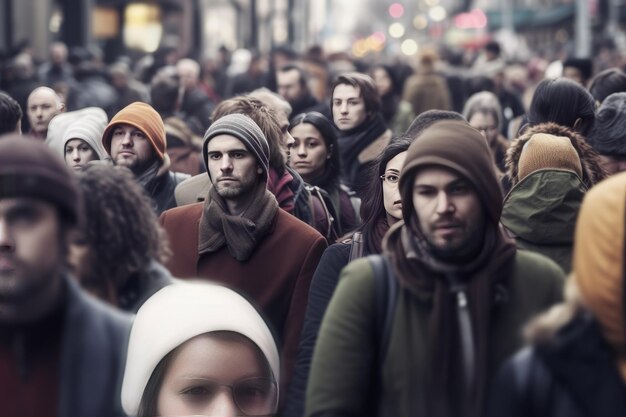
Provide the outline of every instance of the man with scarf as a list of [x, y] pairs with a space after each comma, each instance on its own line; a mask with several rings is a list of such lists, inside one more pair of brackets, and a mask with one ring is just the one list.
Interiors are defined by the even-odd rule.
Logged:
[[380, 110], [380, 99], [374, 82], [372, 78], [364, 74], [353, 72], [339, 75], [333, 84], [331, 102], [331, 111], [335, 125], [338, 129], [338, 142], [341, 164], [341, 180], [348, 187], [356, 192], [362, 200], [364, 191], [371, 179], [367, 176], [366, 164], [376, 158], [390, 141], [393, 132], [387, 128]]
[[267, 190], [270, 152], [268, 143], [260, 128], [251, 118], [242, 114], [230, 114], [217, 119], [204, 135], [203, 155], [212, 185], [204, 202], [182, 206], [165, 212], [161, 215], [160, 222], [167, 232], [173, 253], [167, 265], [174, 276], [182, 278], [202, 277], [223, 283], [240, 292], [258, 307], [279, 339], [281, 346], [281, 389], [285, 389], [293, 367], [311, 280], [316, 267], [326, 246], [326, 240], [311, 227], [279, 208], [275, 196]]
[[174, 191], [177, 184], [190, 176], [185, 174], [170, 172], [171, 163], [166, 151], [166, 134], [163, 120], [156, 110], [146, 103], [135, 102], [120, 110], [111, 120], [103, 133], [102, 142], [104, 147], [115, 165], [125, 166], [132, 171], [136, 179], [148, 195], [152, 198], [157, 215], [168, 209], [176, 206]]
[[[398, 288], [387, 347], [380, 349], [374, 275], [369, 259], [355, 261], [344, 269], [323, 321], [313, 359], [307, 394], [306, 417], [362, 415], [420, 417], [478, 417], [483, 415], [486, 388], [498, 366], [522, 344], [521, 328], [528, 319], [560, 300], [564, 272], [553, 262], [540, 255], [516, 249], [514, 243], [504, 235], [499, 225], [502, 197], [488, 146], [481, 134], [463, 121], [440, 121], [426, 129], [409, 148], [399, 181], [404, 221], [397, 222], [389, 231], [383, 244], [383, 254]], [[377, 352], [385, 350], [385, 357], [377, 357]]]

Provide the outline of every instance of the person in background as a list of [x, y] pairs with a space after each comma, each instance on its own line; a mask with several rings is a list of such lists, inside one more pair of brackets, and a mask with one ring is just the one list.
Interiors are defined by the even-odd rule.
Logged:
[[135, 102], [118, 112], [111, 120], [105, 129], [102, 138], [102, 143], [115, 165], [123, 166], [131, 170], [137, 181], [152, 199], [155, 211], [159, 214], [168, 209], [176, 206], [174, 191], [176, 186], [189, 176], [185, 174], [171, 172], [169, 168], [171, 163], [166, 151], [166, 136], [164, 123], [159, 114], [147, 103]]
[[618, 417], [626, 414], [626, 311], [624, 261], [626, 224], [626, 173], [620, 173], [598, 184], [585, 195], [576, 224], [573, 257], [573, 270], [566, 285], [565, 302], [551, 309], [532, 323], [526, 332], [530, 345], [505, 363], [493, 384], [488, 416], [589, 417], [595, 416]]
[[626, 170], [626, 91], [609, 95], [602, 103], [597, 112], [593, 128], [587, 137], [587, 141], [599, 154], [603, 168], [609, 176]]
[[463, 110], [463, 116], [469, 123], [473, 127], [479, 131], [486, 139], [493, 156], [494, 162], [496, 166], [501, 172], [505, 172], [505, 158], [509, 143], [504, 136], [501, 135], [502, 113], [499, 101], [496, 95], [490, 92], [484, 91], [472, 95], [467, 101]]
[[359, 213], [360, 201], [348, 191], [340, 184], [340, 161], [336, 134], [329, 120], [320, 113], [316, 112], [300, 113], [291, 120], [289, 131], [294, 140], [292, 148], [292, 161], [291, 165], [306, 183], [314, 187], [319, 187], [327, 193], [333, 206], [333, 212], [339, 217], [333, 220], [338, 223], [337, 232], [339, 237], [352, 230], [359, 225]]
[[121, 397], [127, 416], [138, 417], [203, 415], [210, 416], [274, 416], [277, 410], [281, 375], [278, 350], [270, 330], [255, 308], [243, 297], [230, 289], [212, 283], [180, 282], [162, 289], [152, 296], [139, 310], [133, 324], [129, 341]]
[[367, 163], [373, 160], [390, 141], [392, 134], [384, 122], [380, 109], [380, 99], [373, 80], [367, 75], [354, 72], [340, 74], [334, 82], [332, 87], [331, 108], [334, 123], [338, 130], [338, 140], [341, 165], [341, 180], [350, 189], [356, 192], [359, 197], [363, 197], [365, 188], [369, 185], [364, 183], [366, 179]]
[[440, 110], [452, 110], [450, 92], [445, 78], [436, 72], [436, 66], [438, 57], [435, 51], [427, 49], [422, 52], [419, 57], [417, 72], [406, 80], [403, 91], [403, 99], [411, 105], [414, 115], [419, 116], [422, 112], [435, 109]]
[[410, 104], [401, 98], [402, 87], [399, 82], [392, 68], [386, 65], [380, 64], [370, 69], [370, 74], [376, 85], [381, 101], [381, 112], [386, 123], [392, 131], [394, 135], [400, 135], [409, 127], [415, 116]]
[[327, 106], [323, 103], [318, 102], [312, 94], [308, 85], [308, 74], [299, 66], [295, 64], [288, 64], [278, 69], [276, 73], [277, 87], [277, 93], [290, 103], [292, 110], [291, 114], [295, 116], [301, 113], [316, 111], [322, 113], [325, 111]]
[[594, 98], [598, 107], [602, 104], [606, 97], [614, 93], [622, 92], [626, 92], [626, 73], [618, 68], [610, 68], [598, 73], [590, 80], [588, 90]]
[[101, 164], [89, 164], [78, 174], [79, 184], [83, 196], [84, 212], [84, 224], [80, 233], [71, 247], [71, 263], [82, 286], [91, 293], [106, 302], [120, 309], [135, 313], [143, 302], [156, 291], [172, 282], [172, 277], [162, 264], [169, 255], [169, 247], [165, 233], [159, 226], [150, 199], [136, 182], [130, 172], [124, 168]]
[[23, 114], [20, 105], [12, 97], [5, 93], [0, 92], [0, 135], [11, 133], [22, 134], [21, 125], [21, 121]]
[[587, 190], [605, 177], [597, 155], [580, 134], [576, 134], [573, 130], [550, 123], [535, 126], [513, 142], [508, 155], [509, 177], [513, 186], [505, 198], [501, 219], [501, 223], [515, 237], [518, 247], [538, 252], [554, 260], [566, 272], [571, 271], [571, 260], [575, 223], [582, 200]]
[[563, 77], [571, 80], [579, 84], [585, 88], [593, 75], [593, 63], [591, 59], [587, 58], [568, 58], [563, 63]]
[[203, 132], [209, 126], [211, 114], [215, 105], [200, 86], [200, 65], [194, 60], [186, 58], [178, 61], [176, 68], [180, 83], [181, 90], [180, 111], [187, 117], [193, 117], [200, 121]]
[[92, 118], [88, 117], [87, 118], [76, 120], [67, 128], [63, 136], [63, 148], [66, 165], [75, 171], [81, 171], [89, 162], [99, 160], [109, 160], [109, 157], [103, 145], [101, 140], [106, 121], [106, 118], [103, 123], [97, 121]]
[[65, 105], [55, 91], [47, 87], [38, 87], [29, 94], [27, 104], [27, 113], [31, 129], [28, 133], [32, 136], [45, 141], [49, 124], [53, 117], [65, 111]]

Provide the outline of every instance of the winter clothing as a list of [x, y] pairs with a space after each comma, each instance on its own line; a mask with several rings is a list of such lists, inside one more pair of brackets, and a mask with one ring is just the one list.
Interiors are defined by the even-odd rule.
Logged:
[[121, 396], [124, 409], [128, 415], [136, 415], [146, 386], [156, 366], [167, 354], [194, 337], [207, 333], [219, 331], [227, 331], [241, 334], [255, 343], [263, 354], [269, 365], [276, 381], [279, 381], [280, 371], [278, 351], [272, 335], [263, 319], [255, 309], [244, 297], [223, 286], [205, 283], [186, 283], [180, 282], [160, 290], [148, 299], [138, 312], [131, 331]]
[[194, 134], [185, 121], [177, 117], [169, 117], [164, 120], [167, 142], [167, 152], [171, 160], [171, 164], [170, 169], [173, 171], [193, 175], [203, 173], [206, 169], [201, 158], [202, 144], [202, 138]]
[[103, 146], [101, 139], [106, 123], [106, 119], [103, 120], [104, 123], [99, 123], [93, 118], [84, 118], [71, 123], [63, 135], [62, 144], [64, 152], [68, 141], [75, 139], [80, 139], [90, 146], [96, 154], [99, 160], [104, 160], [110, 158]]
[[140, 130], [145, 136], [151, 144], [156, 154], [161, 160], [165, 160], [166, 140], [166, 135], [163, 121], [158, 113], [150, 105], [140, 102], [135, 102], [120, 110], [111, 120], [107, 126], [102, 137], [102, 142], [109, 155], [111, 151], [111, 142], [114, 129], [116, 125], [123, 124], [128, 124]]
[[[167, 265], [174, 276], [183, 278], [202, 277], [221, 282], [239, 291], [258, 306], [280, 339], [284, 374], [283, 385], [287, 384], [291, 374], [305, 309], [309, 286], [314, 271], [326, 245], [323, 237], [312, 228], [284, 211], [273, 208], [277, 206], [273, 196], [265, 191], [265, 183], [260, 182], [254, 196], [258, 206], [235, 219], [224, 210], [225, 204], [220, 196], [212, 192], [207, 201], [170, 210], [162, 214], [160, 222], [167, 232], [173, 253]], [[271, 219], [269, 209], [276, 211]], [[211, 230], [217, 232], [215, 238], [210, 234]], [[281, 258], [281, 262], [276, 262], [277, 253]]]
[[624, 246], [626, 202], [626, 172], [602, 182], [588, 192], [581, 207], [576, 228], [573, 269], [568, 288], [566, 303], [555, 308], [535, 322], [531, 334], [533, 345], [506, 363], [494, 383], [489, 416], [540, 416], [553, 417], [620, 416], [626, 414], [626, 342], [624, 281]]
[[148, 175], [144, 175], [145, 181], [138, 177], [137, 180], [146, 192], [152, 199], [154, 203], [155, 212], [159, 215], [166, 210], [176, 207], [175, 190], [178, 184], [189, 178], [189, 175], [180, 173], [171, 172], [169, 169], [169, 158], [166, 153], [166, 158], [163, 165], [155, 167], [154, 171], [143, 173]]
[[405, 84], [403, 94], [403, 100], [411, 104], [413, 115], [418, 116], [425, 111], [434, 109], [441, 110], [451, 110], [451, 104], [450, 93], [445, 79], [441, 76], [431, 71], [424, 71], [423, 73], [419, 73], [408, 78]]
[[519, 180], [519, 160], [525, 143], [536, 133], [540, 133], [569, 138], [580, 159], [582, 167], [582, 179], [585, 186], [589, 188], [606, 177], [606, 174], [599, 161], [597, 152], [586, 142], [584, 137], [578, 133], [566, 127], [553, 123], [545, 123], [531, 127], [521, 136], [512, 143], [507, 153], [507, 177], [513, 187]]
[[263, 133], [256, 123], [250, 118], [242, 114], [230, 114], [219, 119], [212, 124], [206, 132], [204, 136], [203, 152], [203, 158], [206, 163], [208, 155], [207, 152], [209, 141], [216, 136], [224, 134], [233, 136], [238, 139], [252, 152], [256, 159], [263, 168], [264, 174], [267, 177], [269, 169], [269, 145]]
[[47, 146], [39, 140], [23, 137], [19, 135], [7, 135], [0, 143], [0, 198], [28, 197], [46, 201], [58, 207], [61, 212], [72, 222], [77, 223], [80, 216], [79, 193], [76, 181], [60, 158]]
[[52, 118], [49, 124], [45, 143], [60, 154], [64, 159], [65, 155], [66, 134], [69, 128], [72, 127], [76, 128], [73, 134], [77, 138], [85, 140], [97, 154], [100, 160], [109, 158], [108, 154], [102, 144], [102, 134], [108, 122], [107, 114], [100, 108], [91, 107], [72, 112], [61, 113]]
[[[66, 276], [63, 282], [65, 289], [65, 301], [58, 324], [59, 328], [58, 355], [48, 359], [56, 362], [58, 386], [49, 388], [58, 390], [55, 400], [57, 410], [50, 410], [49, 414], [64, 417], [86, 416], [105, 417], [122, 415], [119, 386], [124, 358], [124, 351], [130, 327], [130, 317], [117, 311], [89, 296], [80, 288], [73, 278]], [[0, 363], [0, 382], [3, 387], [3, 410], [12, 415], [24, 415], [24, 410], [17, 410], [17, 414], [12, 414], [12, 400], [16, 400], [16, 396], [11, 395], [11, 387], [19, 387], [26, 383], [22, 380], [4, 380], [7, 374], [3, 373], [15, 367], [13, 374], [18, 378], [23, 378], [31, 372], [36, 375], [40, 366], [46, 366], [28, 355], [36, 350], [38, 346], [28, 346], [29, 338], [23, 339], [27, 330], [13, 327], [9, 329], [3, 327], [0, 331], [0, 362], [9, 355], [7, 363]], [[24, 350], [15, 351], [15, 346], [23, 346]], [[52, 342], [47, 348], [54, 349]]]
[[[430, 338], [429, 325], [432, 319], [435, 294], [425, 291], [420, 297], [402, 285], [399, 290], [390, 340], [385, 358], [376, 358], [374, 340], [379, 340], [375, 328], [374, 282], [372, 270], [367, 260], [358, 260], [344, 269], [321, 326], [313, 358], [307, 391], [306, 416], [343, 416], [368, 414], [367, 401], [376, 373], [381, 374], [378, 387], [379, 416], [417, 417], [433, 415], [418, 411], [424, 406], [425, 397], [418, 393], [431, 383], [427, 375], [432, 353], [424, 342]], [[516, 253], [512, 269], [508, 275], [506, 285], [493, 287], [491, 304], [494, 311], [490, 327], [490, 352], [486, 366], [490, 376], [506, 358], [522, 344], [520, 329], [530, 317], [560, 300], [562, 272], [554, 263], [539, 255], [520, 250]], [[366, 365], [370, 363], [382, 363], [380, 370]], [[461, 371], [456, 368], [458, 379]]]
[[338, 131], [338, 141], [341, 163], [341, 178], [343, 183], [349, 188], [356, 191], [360, 197], [367, 184], [366, 163], [376, 158], [381, 151], [387, 146], [391, 138], [392, 134], [385, 124], [381, 114], [376, 114], [368, 119], [360, 125], [352, 129], [344, 131]]
[[518, 178], [521, 179], [511, 190], [505, 198], [501, 222], [516, 239], [518, 247], [538, 252], [554, 260], [566, 271], [571, 270], [571, 250], [573, 242], [576, 217], [587, 188], [582, 181], [582, 168], [580, 159], [572, 143], [573, 139], [541, 133], [533, 133], [528, 140], [525, 135], [519, 139], [525, 142], [518, 164]]
[[[307, 395], [307, 416], [342, 414], [363, 414], [368, 406], [363, 400], [367, 395], [374, 369], [366, 364], [383, 363], [378, 380], [377, 415], [412, 416], [483, 416], [487, 385], [500, 362], [520, 345], [519, 330], [526, 320], [559, 299], [563, 274], [558, 266], [546, 258], [518, 251], [499, 227], [502, 198], [490, 152], [483, 136], [464, 121], [439, 121], [430, 126], [409, 147], [399, 183], [405, 221], [398, 222], [388, 231], [383, 246], [399, 287], [388, 354], [377, 361], [369, 340], [377, 340], [374, 298], [374, 277], [369, 261], [359, 260], [346, 267], [324, 318], [313, 360]], [[448, 168], [467, 180], [480, 201], [485, 220], [481, 246], [467, 245], [444, 258], [421, 231], [413, 203], [413, 186], [418, 170], [433, 165]]]

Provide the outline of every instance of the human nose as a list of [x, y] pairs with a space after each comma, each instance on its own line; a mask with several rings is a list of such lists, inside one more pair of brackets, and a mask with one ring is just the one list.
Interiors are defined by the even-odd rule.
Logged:
[[0, 253], [13, 252], [15, 248], [15, 244], [9, 228], [5, 220], [0, 220]]
[[132, 146], [132, 140], [130, 132], [126, 132], [123, 137], [122, 140], [122, 144], [126, 146]]
[[340, 112], [343, 114], [347, 114], [348, 110], [348, 106], [347, 103], [344, 102], [340, 104]]
[[228, 171], [232, 170], [232, 161], [228, 156], [224, 155], [221, 160], [221, 164], [220, 167], [221, 171]]
[[73, 161], [77, 162], [80, 161], [80, 155], [78, 149], [74, 149], [72, 152], [71, 156]]
[[234, 399], [230, 389], [224, 387], [211, 402], [207, 410], [205, 410], [207, 416], [231, 417], [235, 417], [239, 414], [238, 409], [234, 401]]
[[437, 199], [437, 205], [436, 209], [437, 213], [442, 214], [448, 212], [453, 211], [454, 207], [450, 198], [446, 192], [443, 191], [438, 194]]
[[303, 158], [307, 156], [307, 152], [306, 147], [304, 143], [301, 143], [297, 148], [297, 155]]
[[283, 139], [285, 143], [285, 146], [289, 149], [294, 146], [295, 140], [292, 135], [288, 132], [286, 132]]

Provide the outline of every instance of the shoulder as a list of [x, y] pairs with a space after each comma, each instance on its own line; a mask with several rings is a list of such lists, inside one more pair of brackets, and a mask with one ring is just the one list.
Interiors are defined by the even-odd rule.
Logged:
[[207, 173], [202, 173], [185, 179], [176, 186], [175, 193], [176, 202], [178, 206], [196, 203], [205, 199], [211, 184]]
[[293, 237], [293, 241], [313, 242], [319, 240], [319, 239], [324, 240], [321, 234], [316, 229], [292, 215], [281, 209], [279, 209], [276, 218], [276, 228], [275, 233], [286, 234]]
[[514, 294], [516, 294], [515, 298], [527, 305], [534, 305], [536, 304], [548, 306], [554, 304], [562, 299], [565, 274], [559, 265], [552, 260], [540, 254], [522, 249], [518, 249], [514, 262], [514, 268], [509, 285]]
[[361, 152], [358, 157], [359, 161], [366, 162], [375, 159], [389, 143], [392, 137], [392, 133], [390, 129], [387, 129]]
[[190, 204], [179, 207], [177, 207], [164, 211], [160, 216], [159, 221], [162, 226], [166, 228], [170, 227], [173, 225], [177, 225], [181, 222], [185, 222], [199, 220], [202, 214], [204, 203], [200, 203]]
[[531, 278], [534, 276], [548, 276], [562, 279], [565, 277], [565, 273], [558, 264], [549, 258], [538, 253], [522, 249], [518, 249], [515, 258], [515, 266], [516, 270], [523, 273]]
[[347, 264], [349, 257], [351, 244], [347, 243], [336, 243], [329, 246], [324, 252], [318, 266], [319, 269], [326, 268], [341, 268]]

